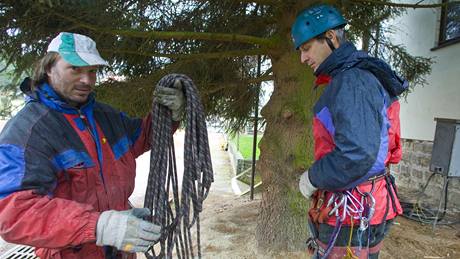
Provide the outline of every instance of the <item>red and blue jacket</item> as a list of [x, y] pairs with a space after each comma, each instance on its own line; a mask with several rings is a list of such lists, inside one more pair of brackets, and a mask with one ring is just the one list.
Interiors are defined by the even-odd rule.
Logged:
[[36, 247], [36, 253], [41, 258], [104, 258], [104, 249], [95, 245], [96, 225], [100, 212], [108, 210], [129, 210], [128, 198], [134, 190], [136, 162], [135, 158], [150, 149], [151, 114], [143, 119], [133, 119], [107, 105], [95, 101], [91, 94], [87, 103], [78, 109], [69, 106], [60, 98], [48, 84], [43, 84], [33, 93], [29, 92], [26, 105], [18, 114], [7, 123], [0, 136], [0, 236], [8, 242], [24, 244]]
[[[344, 43], [329, 56], [325, 60], [314, 73], [321, 82], [326, 78], [327, 86], [314, 107], [313, 133], [315, 144], [315, 161], [309, 169], [309, 178], [312, 184], [319, 189], [329, 191], [326, 201], [333, 192], [349, 190], [357, 187], [363, 192], [369, 191], [373, 188], [367, 179], [384, 174], [389, 163], [398, 163], [401, 158], [399, 107], [398, 96], [407, 89], [407, 82], [396, 75], [385, 62], [379, 59], [370, 57], [364, 52], [358, 50], [350, 43]], [[376, 212], [370, 224], [380, 224], [384, 218], [391, 219], [402, 212], [397, 196], [386, 212], [389, 191], [385, 181], [376, 181], [373, 194], [376, 200]], [[327, 223], [335, 225], [335, 217], [331, 217]], [[354, 195], [360, 199], [359, 194], [354, 190]]]

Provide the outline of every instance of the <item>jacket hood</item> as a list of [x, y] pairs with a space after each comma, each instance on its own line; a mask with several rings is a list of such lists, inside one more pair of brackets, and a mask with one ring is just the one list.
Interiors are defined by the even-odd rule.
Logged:
[[390, 95], [392, 97], [398, 96], [408, 89], [408, 81], [397, 75], [386, 62], [378, 58], [370, 57], [365, 51], [358, 51], [352, 43], [346, 42], [328, 56], [315, 72], [315, 76], [326, 75], [334, 76], [338, 73], [347, 69], [354, 67], [366, 70], [372, 73], [380, 82]]

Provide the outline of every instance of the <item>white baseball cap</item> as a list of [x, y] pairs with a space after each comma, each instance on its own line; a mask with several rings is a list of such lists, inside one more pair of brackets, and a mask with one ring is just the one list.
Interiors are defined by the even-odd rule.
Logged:
[[100, 65], [107, 66], [108, 62], [103, 59], [96, 48], [96, 43], [90, 38], [84, 35], [73, 33], [66, 32], [62, 32], [52, 40], [48, 47], [47, 52], [55, 52], [59, 53], [62, 58], [67, 62], [72, 65], [77, 66], [85, 66]]

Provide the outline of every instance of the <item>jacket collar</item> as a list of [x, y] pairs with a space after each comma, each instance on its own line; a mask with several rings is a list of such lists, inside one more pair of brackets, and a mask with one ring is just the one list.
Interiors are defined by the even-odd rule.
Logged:
[[70, 105], [62, 99], [48, 83], [44, 83], [35, 90], [34, 95], [30, 97], [42, 103], [46, 106], [54, 110], [68, 114], [78, 114], [82, 112], [86, 114], [92, 110], [95, 102], [94, 97], [94, 93], [90, 94], [86, 103], [82, 105], [79, 109], [74, 107]]
[[349, 42], [345, 42], [344, 44], [340, 45], [340, 47], [333, 51], [322, 63], [315, 72], [315, 76], [324, 75], [328, 75], [333, 76], [343, 68], [350, 67], [354, 65], [358, 60], [359, 57], [367, 56], [367, 54], [363, 52], [357, 50], [353, 44]]

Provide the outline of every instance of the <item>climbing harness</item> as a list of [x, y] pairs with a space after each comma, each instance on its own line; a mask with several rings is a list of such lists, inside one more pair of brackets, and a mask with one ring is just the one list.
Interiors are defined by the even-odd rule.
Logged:
[[[370, 192], [361, 192], [359, 188], [355, 188], [361, 196], [360, 200], [354, 196], [350, 190], [333, 193], [330, 197], [326, 205], [326, 208], [331, 208], [328, 213], [328, 216], [336, 215], [336, 223], [326, 248], [325, 247], [324, 252], [320, 251], [321, 258], [327, 258], [333, 249], [342, 227], [343, 223], [348, 216], [351, 223], [350, 235], [347, 250], [346, 258], [356, 258], [351, 248], [351, 243], [354, 220], [359, 220], [358, 236], [360, 244], [358, 250], [360, 251], [362, 247], [361, 242], [362, 235], [369, 227], [370, 223], [375, 211], [375, 199], [372, 194], [374, 187], [374, 181], [372, 181], [372, 186]], [[370, 231], [368, 231], [367, 244], [367, 249], [369, 245]], [[311, 240], [309, 245], [312, 245]]]
[[[152, 222], [162, 227], [162, 233], [160, 239], [145, 254], [147, 258], [172, 258], [174, 246], [176, 251], [175, 258], [196, 258], [192, 240], [191, 229], [196, 222], [196, 232], [197, 242], [196, 246], [198, 258], [201, 258], [200, 235], [200, 225], [199, 214], [202, 210], [202, 203], [207, 196], [213, 179], [213, 175], [204, 110], [196, 87], [191, 79], [185, 75], [171, 74], [162, 78], [157, 85], [163, 87], [173, 87], [175, 80], [181, 80], [186, 101], [185, 118], [184, 169], [181, 192], [179, 198], [179, 191], [173, 139], [173, 124], [170, 109], [153, 100], [152, 117], [152, 129], [150, 170], [146, 192], [144, 206], [152, 211]], [[170, 198], [170, 191], [172, 191], [172, 202]]]

